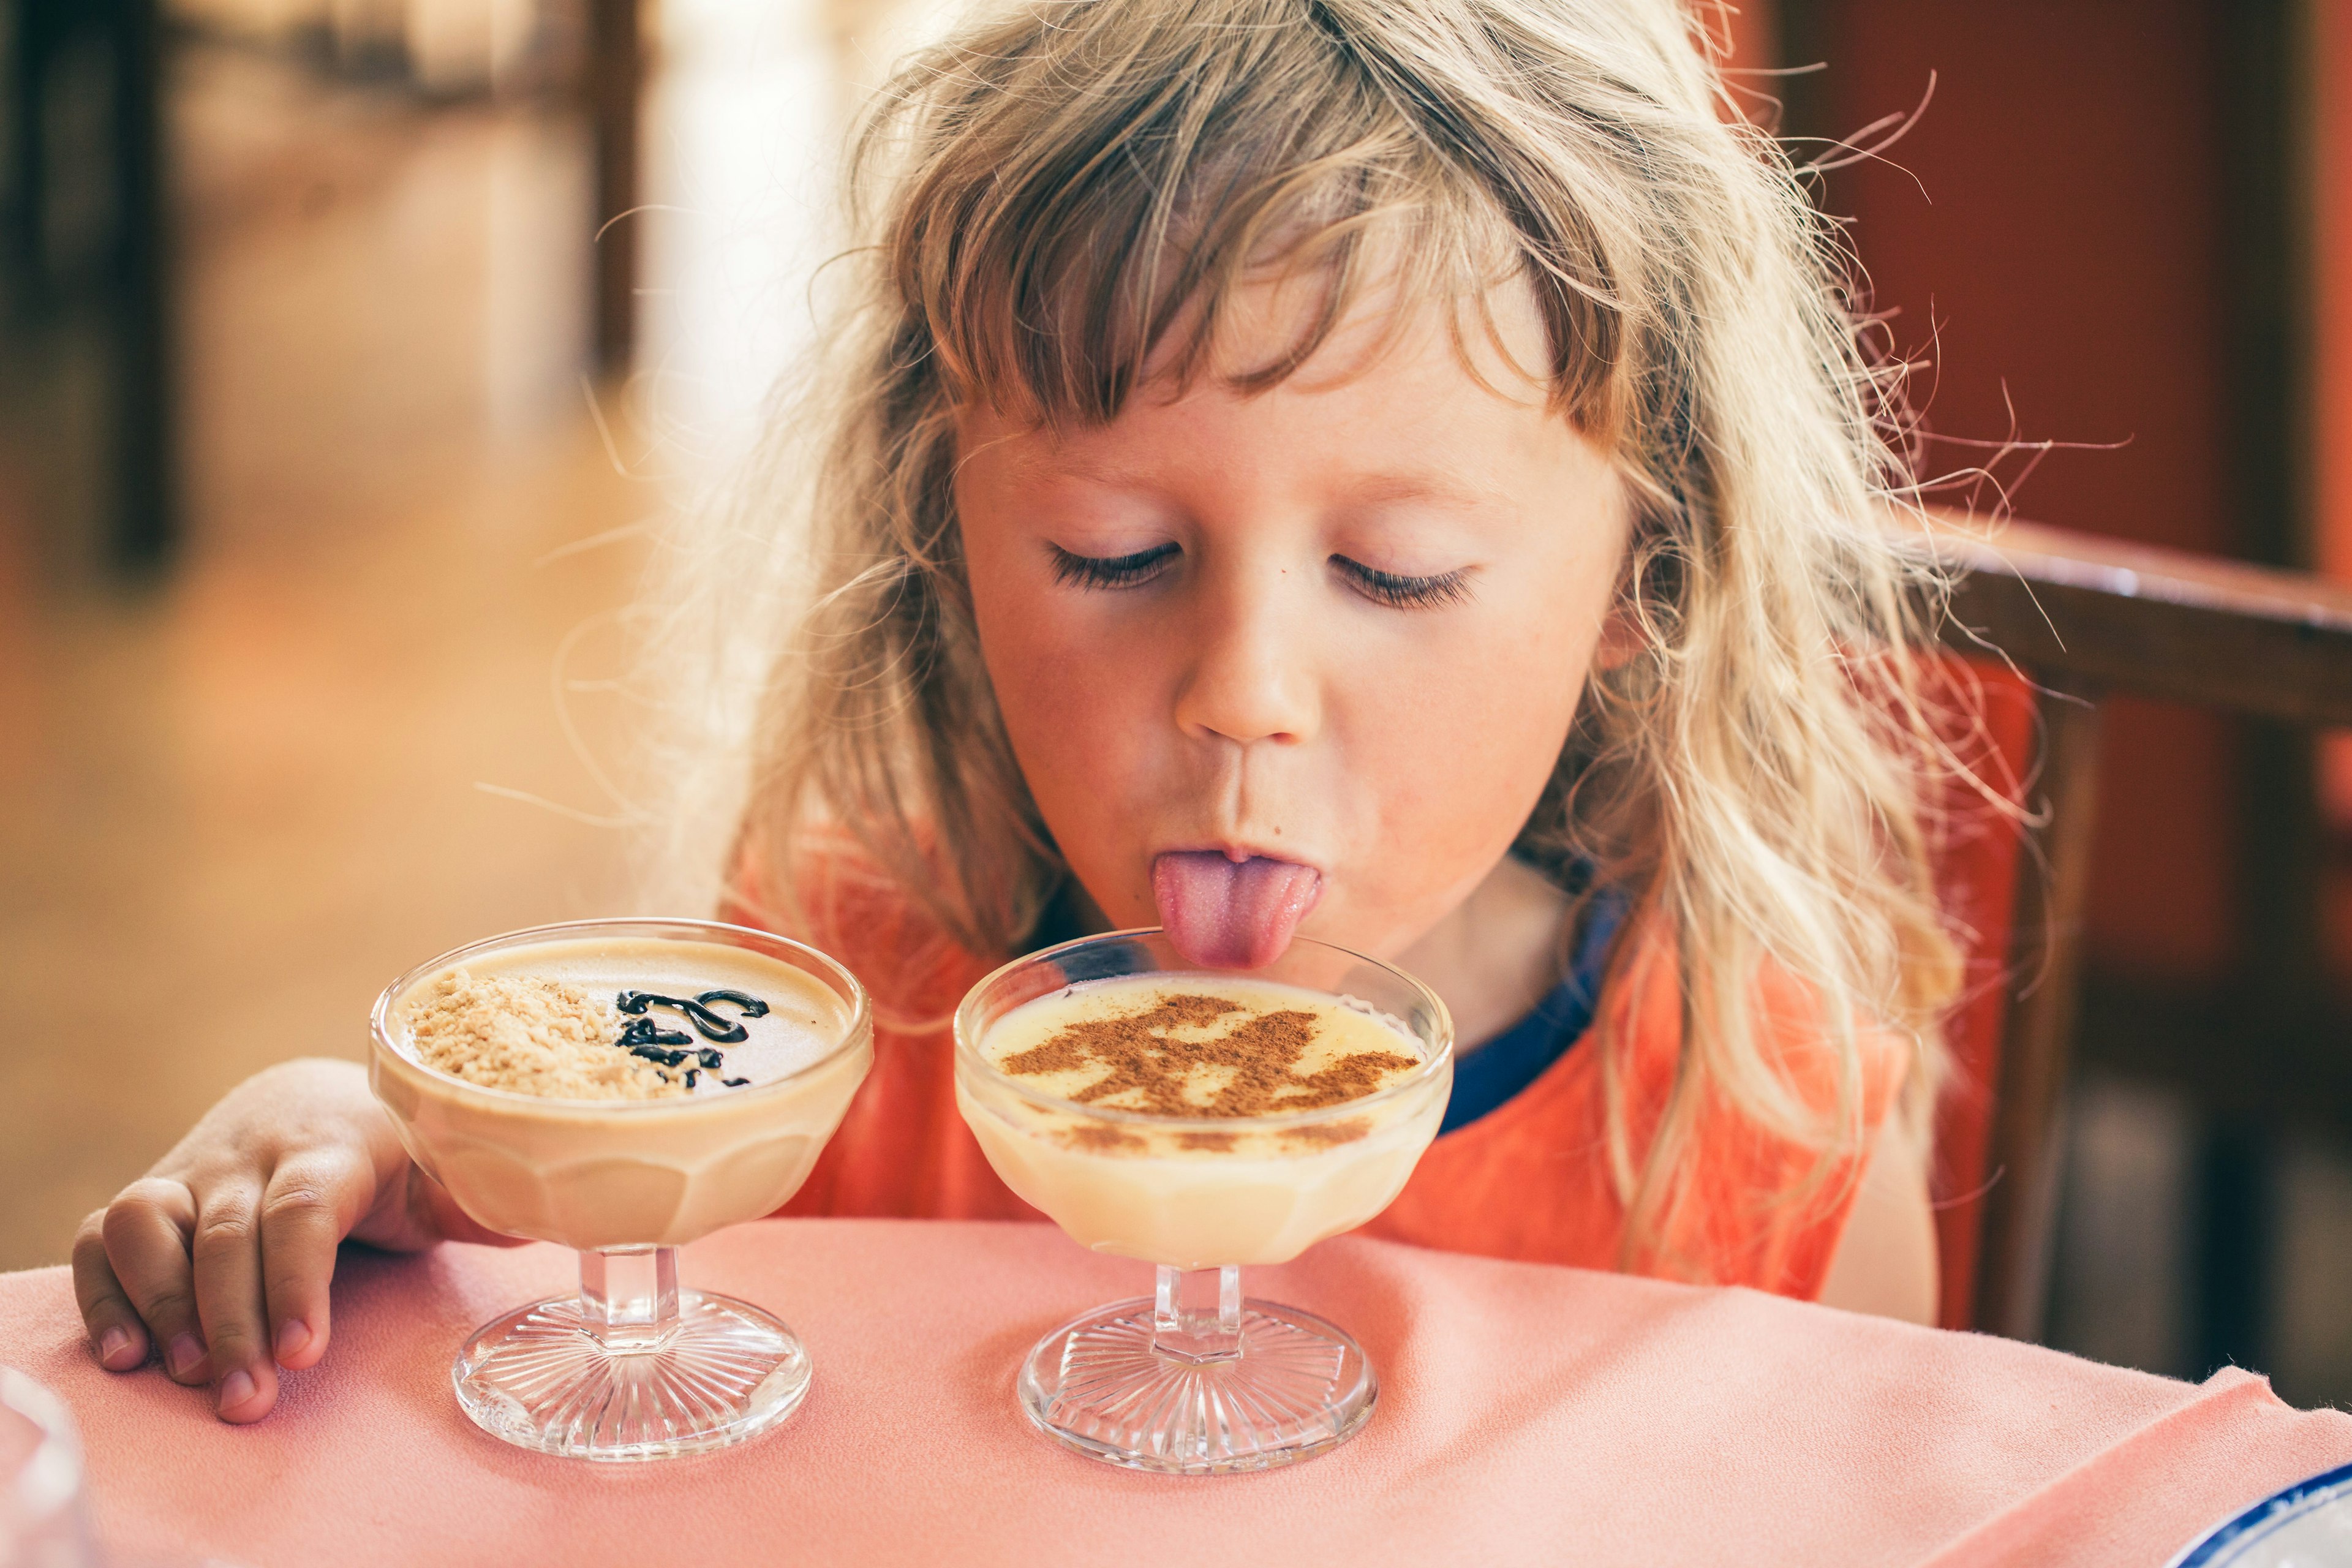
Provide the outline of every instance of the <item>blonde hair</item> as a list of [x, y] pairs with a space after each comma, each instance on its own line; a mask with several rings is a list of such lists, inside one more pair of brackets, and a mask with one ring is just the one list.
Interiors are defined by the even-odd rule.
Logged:
[[[690, 553], [727, 592], [671, 624], [706, 676], [694, 749], [732, 765], [686, 812], [736, 823], [772, 898], [789, 899], [813, 824], [846, 837], [954, 942], [981, 954], [1017, 952], [1065, 872], [1013, 759], [979, 654], [950, 488], [958, 405], [978, 399], [1048, 422], [1108, 421], [1150, 376], [1198, 377], [1228, 300], [1270, 269], [1322, 279], [1322, 310], [1237, 384], [1266, 386], [1297, 367], [1376, 279], [1472, 312], [1507, 279], [1533, 289], [1549, 339], [1541, 376], [1559, 412], [1613, 453], [1637, 514], [1621, 595], [1643, 645], [1629, 663], [1596, 671], [1553, 780], [1519, 847], [1540, 864], [1584, 860], [1675, 942], [1685, 1013], [1684, 1058], [1662, 1119], [1633, 1130], [1618, 1048], [1606, 1037], [1612, 1170], [1630, 1215], [1627, 1263], [1697, 1268], [1646, 1253], [1670, 1226], [1692, 1122], [1711, 1097], [1832, 1155], [1856, 1150], [1863, 1116], [1862, 1027], [1892, 1027], [1917, 1041], [1914, 1085], [1936, 1079], [1936, 1021], [1958, 981], [1929, 878], [1927, 798], [1937, 757], [1914, 656], [1937, 589], [1890, 543], [1884, 512], [1911, 494], [1889, 435], [1895, 375], [1869, 361], [1839, 289], [1845, 258], [1779, 145], [1726, 108], [1708, 37], [1675, 0], [1056, 0], [985, 17], [901, 69], [859, 135], [849, 185], [864, 207], [831, 377], [778, 415], [766, 469], [720, 543]], [[1752, 1025], [1764, 965], [1811, 989], [1834, 1062], [1835, 1104], [1807, 1094]], [[814, 553], [785, 546], [796, 510]]]

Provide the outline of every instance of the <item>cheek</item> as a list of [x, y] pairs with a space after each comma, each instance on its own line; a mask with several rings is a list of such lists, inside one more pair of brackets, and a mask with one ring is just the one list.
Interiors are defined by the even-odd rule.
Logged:
[[1034, 565], [996, 557], [983, 544], [968, 554], [968, 570], [983, 663], [1019, 765], [1034, 801], [1066, 853], [1083, 859], [1097, 815], [1108, 815], [1117, 793], [1108, 784], [1149, 764], [1142, 744], [1151, 731], [1146, 721], [1160, 683], [1155, 671], [1139, 663], [1137, 649], [1106, 640], [1101, 618], [1084, 615], [1082, 598], [1050, 592]]
[[1018, 767], [1032, 800], [1058, 847], [1098, 901], [1119, 906], [1127, 924], [1143, 919], [1131, 904], [1150, 894], [1123, 887], [1119, 855], [1120, 805], [1159, 765], [1151, 748], [1150, 706], [1166, 681], [1151, 662], [1151, 646], [1119, 640], [1115, 620], [1089, 613], [1086, 596], [1057, 591], [1035, 535], [1019, 524], [1019, 496], [1006, 491], [1003, 477], [975, 464], [960, 476], [958, 489], [966, 570], [983, 665]]
[[1084, 704], [1084, 678], [1056, 680], [1055, 671], [1066, 666], [1084, 667], [1074, 628], [1059, 623], [1024, 573], [982, 543], [969, 552], [968, 567], [975, 622], [981, 641], [983, 664], [1001, 712], [1028, 770], [1032, 741], [1051, 737], [1059, 727], [1046, 722], [1055, 713], [1066, 714]]
[[1404, 923], [1421, 925], [1475, 883], [1516, 839], [1551, 777], [1577, 710], [1597, 639], [1599, 592], [1586, 595], [1580, 584], [1569, 593], [1480, 606], [1485, 614], [1463, 616], [1444, 637], [1433, 637], [1410, 658], [1388, 661], [1379, 678], [1361, 684], [1355, 705], [1357, 763], [1368, 777], [1380, 778], [1377, 843], [1414, 846], [1413, 854], [1375, 853], [1362, 864], [1368, 905], [1380, 905]]
[[1377, 726], [1382, 773], [1393, 780], [1384, 826], [1398, 840], [1477, 857], [1512, 842], [1551, 774], [1576, 710], [1591, 653], [1590, 638], [1536, 637], [1486, 638], [1416, 662], [1396, 680], [1382, 705], [1391, 716]]

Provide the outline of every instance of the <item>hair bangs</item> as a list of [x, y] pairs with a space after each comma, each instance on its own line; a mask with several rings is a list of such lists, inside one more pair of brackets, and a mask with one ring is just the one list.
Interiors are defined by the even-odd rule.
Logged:
[[[1054, 84], [1026, 80], [1015, 62], [962, 56], [934, 60], [927, 79], [868, 132], [869, 156], [895, 121], [911, 132], [918, 174], [884, 246], [900, 298], [924, 339], [906, 350], [930, 356], [950, 398], [1046, 424], [1108, 422], [1148, 383], [1183, 390], [1209, 374], [1246, 394], [1278, 384], [1307, 363], [1371, 293], [1384, 305], [1442, 307], [1459, 344], [1471, 331], [1503, 347], [1487, 298], [1496, 288], [1531, 284], [1545, 324], [1547, 363], [1517, 366], [1583, 428], [1615, 433], [1624, 400], [1617, 290], [1592, 225], [1572, 217], [1573, 195], [1521, 189], [1534, 173], [1478, 166], [1436, 110], [1419, 105], [1350, 37], [1297, 24], [1295, 6], [1267, 5], [1284, 23], [1261, 29], [1163, 26], [1129, 42], [1077, 98], [1060, 91], [1057, 113], [1041, 121], [1034, 100]], [[1234, 304], [1244, 291], [1269, 286], [1297, 300], [1269, 335], [1236, 330]], [[1410, 324], [1411, 310], [1385, 310], [1369, 359]]]

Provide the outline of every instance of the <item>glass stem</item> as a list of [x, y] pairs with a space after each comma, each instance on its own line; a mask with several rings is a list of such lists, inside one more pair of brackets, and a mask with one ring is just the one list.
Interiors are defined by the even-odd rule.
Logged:
[[1185, 1270], [1163, 1265], [1157, 1269], [1152, 1342], [1154, 1352], [1195, 1363], [1234, 1360], [1242, 1354], [1240, 1268], [1236, 1265]]
[[677, 1325], [678, 1304], [677, 1248], [668, 1247], [581, 1251], [581, 1310], [583, 1329], [608, 1352], [624, 1353], [657, 1349]]

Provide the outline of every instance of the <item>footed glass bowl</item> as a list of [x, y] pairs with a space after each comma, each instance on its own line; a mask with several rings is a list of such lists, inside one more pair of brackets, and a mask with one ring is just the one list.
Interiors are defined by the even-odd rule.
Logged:
[[[872, 1063], [871, 1007], [849, 971], [815, 949], [750, 929], [697, 921], [590, 921], [514, 931], [442, 954], [392, 982], [373, 1007], [371, 1082], [410, 1155], [474, 1221], [497, 1233], [559, 1243], [580, 1252], [579, 1294], [530, 1303], [484, 1325], [458, 1353], [452, 1378], [466, 1414], [499, 1438], [550, 1454], [598, 1460], [639, 1460], [706, 1451], [752, 1437], [790, 1415], [809, 1386], [810, 1361], [793, 1331], [758, 1306], [678, 1287], [677, 1248], [714, 1230], [770, 1215], [799, 1190]], [[457, 967], [528, 966], [537, 953], [553, 962], [625, 963], [646, 955], [664, 976], [706, 969], [740, 988], [746, 979], [803, 1004], [832, 1043], [793, 1072], [721, 1092], [641, 1101], [554, 1100], [467, 1082], [421, 1065], [406, 1042], [405, 1010], [437, 977]]]
[[[1399, 1194], [1440, 1125], [1453, 1082], [1452, 1023], [1443, 1002], [1424, 985], [1391, 967], [1329, 945], [1297, 939], [1276, 964], [1243, 975], [1191, 969], [1158, 930], [1097, 936], [1047, 950], [998, 970], [968, 994], [955, 1018], [958, 1105], [992, 1165], [1011, 1188], [1086, 1247], [1156, 1265], [1155, 1293], [1091, 1310], [1054, 1330], [1032, 1350], [1018, 1376], [1020, 1404], [1038, 1428], [1082, 1454], [1120, 1466], [1186, 1475], [1257, 1470], [1325, 1453], [1358, 1432], [1377, 1403], [1378, 1381], [1360, 1347], [1339, 1328], [1310, 1313], [1242, 1296], [1240, 1266], [1286, 1261], [1318, 1241], [1371, 1220]], [[1107, 1109], [1058, 1098], [995, 1067], [982, 1047], [992, 1027], [1015, 1009], [1077, 984], [1138, 976], [1165, 977], [1207, 993], [1242, 980], [1300, 988], [1376, 1015], [1409, 1039], [1420, 1064], [1368, 1096], [1299, 1113], [1213, 1119]]]

